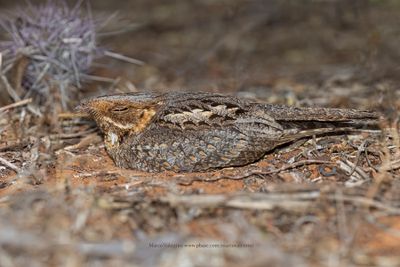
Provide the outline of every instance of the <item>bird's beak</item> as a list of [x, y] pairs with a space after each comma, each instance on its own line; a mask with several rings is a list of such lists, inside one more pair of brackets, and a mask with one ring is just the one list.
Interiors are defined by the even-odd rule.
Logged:
[[86, 101], [82, 101], [77, 107], [75, 107], [74, 111], [77, 113], [88, 116], [89, 115], [90, 117], [90, 112], [91, 108], [90, 106], [90, 102]]

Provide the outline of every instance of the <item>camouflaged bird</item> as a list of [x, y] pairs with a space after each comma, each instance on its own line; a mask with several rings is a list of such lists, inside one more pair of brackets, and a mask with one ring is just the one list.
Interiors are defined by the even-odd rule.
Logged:
[[176, 172], [185, 172], [204, 171], [233, 166], [242, 166], [256, 161], [278, 146], [305, 137], [354, 129], [364, 122], [376, 119], [377, 113], [347, 109], [301, 108], [251, 102], [240, 98], [211, 93], [190, 93], [176, 92], [174, 93], [130, 93], [98, 97], [84, 101], [77, 109], [88, 113], [95, 121], [104, 134], [105, 147], [117, 166], [151, 172], [170, 170]]

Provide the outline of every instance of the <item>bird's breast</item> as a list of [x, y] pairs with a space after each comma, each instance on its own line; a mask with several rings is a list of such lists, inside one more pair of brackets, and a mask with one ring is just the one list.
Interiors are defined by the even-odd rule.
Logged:
[[110, 153], [116, 163], [122, 167], [154, 172], [166, 170], [171, 170], [177, 172], [202, 171], [212, 169], [237, 165], [242, 165], [254, 161], [260, 154], [253, 141], [243, 134], [237, 131], [230, 129], [218, 129], [203, 131], [181, 131], [162, 128], [154, 128], [156, 129], [145, 130], [140, 134], [124, 139], [118, 148], [118, 152], [114, 154]]

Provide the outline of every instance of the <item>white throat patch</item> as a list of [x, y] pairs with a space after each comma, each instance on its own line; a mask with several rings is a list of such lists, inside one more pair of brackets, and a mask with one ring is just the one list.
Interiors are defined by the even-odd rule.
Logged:
[[119, 146], [120, 141], [118, 135], [112, 132], [108, 132], [105, 137], [105, 145], [109, 148], [114, 148], [118, 146]]

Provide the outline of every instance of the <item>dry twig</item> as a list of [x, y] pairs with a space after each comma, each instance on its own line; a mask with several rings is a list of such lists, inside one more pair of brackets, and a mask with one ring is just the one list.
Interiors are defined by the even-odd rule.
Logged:
[[253, 175], [267, 175], [276, 173], [306, 165], [319, 164], [336, 164], [332, 162], [324, 160], [309, 159], [307, 160], [303, 160], [282, 166], [282, 167], [274, 170], [256, 169], [246, 170], [237, 175], [226, 175], [224, 172], [220, 173], [216, 173], [215, 177], [210, 177], [209, 174], [205, 176], [201, 176], [193, 177], [188, 178], [184, 176], [179, 180], [179, 183], [185, 185], [191, 185], [194, 181], [211, 182], [223, 179], [239, 180], [247, 178]]
[[18, 107], [23, 106], [32, 102], [32, 98], [27, 99], [21, 100], [11, 104], [1, 107], [0, 108], [0, 112], [3, 112], [10, 109]]
[[0, 158], [0, 164], [1, 164], [15, 171], [15, 172], [19, 172], [20, 169], [14, 164], [5, 159], [1, 157]]
[[307, 208], [318, 199], [321, 197], [328, 200], [337, 202], [350, 203], [354, 205], [359, 206], [378, 209], [386, 212], [392, 215], [400, 215], [400, 208], [360, 195], [354, 195], [336, 194], [335, 192], [327, 194], [322, 194], [318, 189], [306, 192], [290, 193], [271, 193], [267, 194], [257, 193], [244, 193], [229, 195], [224, 194], [204, 195], [175, 195], [171, 194], [161, 199], [164, 202], [166, 202], [173, 206], [181, 205], [193, 207], [193, 206], [208, 207], [221, 207], [221, 206], [233, 208], [269, 210], [276, 208], [282, 208], [288, 210], [293, 210], [297, 211], [302, 208]]

